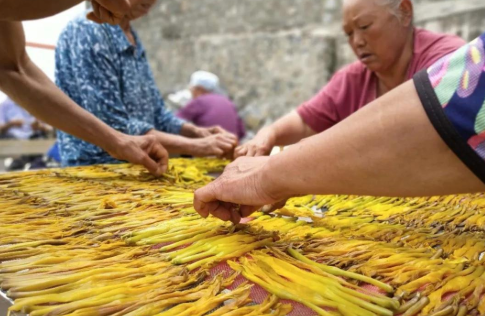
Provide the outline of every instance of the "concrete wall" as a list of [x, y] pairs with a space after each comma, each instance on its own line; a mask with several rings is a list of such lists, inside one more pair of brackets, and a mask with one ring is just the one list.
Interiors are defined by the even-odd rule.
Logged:
[[[191, 72], [200, 69], [211, 71], [219, 75], [230, 96], [234, 99], [249, 128], [255, 130], [288, 112], [315, 94], [328, 80], [336, 69], [354, 58], [340, 29], [341, 0], [159, 0], [156, 6], [148, 16], [136, 22], [135, 26], [145, 44], [159, 86], [164, 94], [185, 87]], [[459, 34], [468, 39], [479, 34], [479, 30], [485, 30], [485, 0], [450, 0], [442, 1], [418, 0], [416, 4], [416, 24], [438, 31], [443, 31]]]

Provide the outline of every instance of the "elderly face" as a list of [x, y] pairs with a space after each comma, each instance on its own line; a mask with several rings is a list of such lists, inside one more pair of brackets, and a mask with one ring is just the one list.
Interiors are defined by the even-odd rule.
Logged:
[[398, 59], [406, 44], [406, 40], [412, 30], [411, 26], [412, 20], [412, 5], [408, 2], [408, 7], [403, 9], [411, 12], [405, 12], [399, 19], [392, 11], [389, 6], [376, 3], [376, 0], [344, 0], [343, 11], [343, 28], [348, 38], [349, 43], [358, 59], [370, 70], [376, 72], [383, 72], [390, 69]]
[[144, 16], [148, 13], [153, 6], [155, 4], [156, 0], [132, 0], [131, 2], [132, 4], [132, 8], [130, 12], [127, 16], [128, 20], [132, 21]]

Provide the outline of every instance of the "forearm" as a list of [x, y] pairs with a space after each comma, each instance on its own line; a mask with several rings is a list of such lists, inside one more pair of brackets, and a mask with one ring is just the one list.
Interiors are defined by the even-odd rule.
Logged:
[[82, 2], [82, 0], [10, 0], [0, 0], [0, 20], [13, 21], [18, 21], [38, 19], [54, 15], [78, 4]]
[[21, 63], [15, 65], [14, 69], [6, 69], [4, 68], [0, 70], [0, 89], [8, 95], [18, 104], [30, 112], [33, 116], [48, 124], [109, 151], [115, 146], [121, 133], [116, 131], [79, 106], [57, 88], [44, 73], [25, 56], [26, 60]]
[[191, 154], [191, 149], [192, 145], [191, 140], [185, 137], [177, 135], [162, 132], [153, 130], [147, 133], [148, 135], [152, 135], [156, 136], [157, 140], [162, 144], [169, 153], [174, 154], [181, 154], [186, 155]]
[[408, 82], [384, 96], [322, 134], [312, 137], [280, 154], [271, 158], [264, 173], [271, 186], [268, 190], [280, 197], [302, 194], [348, 194], [394, 196], [410, 196], [439, 195], [483, 191], [485, 186], [456, 156], [441, 139], [429, 120], [420, 102], [412, 82]]
[[184, 123], [180, 131], [180, 135], [191, 138], [196, 138], [200, 137], [200, 136], [197, 131], [197, 127], [191, 123]]
[[258, 136], [262, 135], [272, 139], [274, 143], [274, 146], [284, 146], [293, 144], [298, 142], [304, 138], [309, 137], [315, 134], [308, 125], [306, 125], [300, 116], [297, 112], [293, 112], [281, 118], [275, 122], [271, 125], [262, 129], [258, 134]]

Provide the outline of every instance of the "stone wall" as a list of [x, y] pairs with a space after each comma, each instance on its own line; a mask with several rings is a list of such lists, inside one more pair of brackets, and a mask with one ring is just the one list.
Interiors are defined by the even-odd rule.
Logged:
[[[315, 94], [328, 80], [336, 69], [354, 58], [340, 29], [340, 18], [341, 0], [160, 0], [148, 16], [136, 22], [135, 26], [145, 44], [158, 85], [164, 94], [186, 87], [191, 72], [201, 69], [211, 71], [219, 75], [224, 86], [237, 105], [249, 129], [255, 130], [288, 112]], [[485, 0], [450, 0], [442, 1], [418, 0], [416, 6], [416, 24], [438, 31], [446, 31], [461, 35], [467, 39], [477, 35], [478, 30], [485, 30]]]

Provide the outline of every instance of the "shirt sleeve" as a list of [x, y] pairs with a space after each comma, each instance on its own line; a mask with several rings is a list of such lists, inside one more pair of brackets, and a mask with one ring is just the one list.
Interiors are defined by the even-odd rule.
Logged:
[[484, 70], [485, 62], [485, 33], [477, 39], [441, 59], [429, 68], [418, 73], [414, 78], [414, 83], [423, 106], [431, 122], [441, 137], [451, 149], [463, 162], [472, 171], [485, 183], [485, 74]]
[[[155, 84], [151, 87], [153, 95], [155, 95], [158, 101], [155, 105], [155, 129], [172, 134], [180, 134], [182, 127], [186, 122], [183, 119], [179, 118], [171, 111], [166, 107], [162, 96]], [[152, 82], [155, 82], [153, 75], [150, 70], [150, 75], [152, 79]]]
[[180, 134], [182, 126], [185, 122], [185, 120], [179, 118], [174, 115], [174, 113], [165, 107], [163, 100], [160, 95], [159, 101], [156, 107], [156, 113], [160, 113], [155, 117], [155, 128], [161, 131], [173, 134]]
[[438, 40], [436, 40], [426, 48], [419, 59], [417, 69], [426, 69], [430, 67], [442, 57], [454, 52], [458, 49], [466, 44], [464, 40], [456, 36], [447, 35], [443, 35], [443, 37]]
[[[62, 57], [71, 59], [75, 61], [66, 65], [75, 65], [70, 70], [75, 81], [76, 88], [80, 90], [81, 100], [80, 105], [85, 109], [118, 131], [131, 135], [143, 135], [155, 127], [150, 124], [130, 117], [121, 96], [121, 85], [118, 72], [117, 61], [115, 58], [116, 54], [110, 51], [109, 47], [106, 43], [106, 37], [102, 35], [103, 30], [99, 27], [92, 26], [79, 28], [73, 31], [78, 33], [71, 37], [76, 42], [68, 44], [71, 46], [59, 50], [59, 55], [58, 72], [55, 76], [62, 76]], [[75, 45], [75, 49], [71, 48]]]
[[337, 109], [337, 105], [343, 103], [342, 99], [346, 92], [345, 87], [344, 72], [341, 70], [335, 74], [329, 82], [324, 86], [320, 92], [308, 101], [298, 107], [297, 112], [305, 123], [316, 133], [320, 133], [330, 128], [339, 122], [340, 118]]

